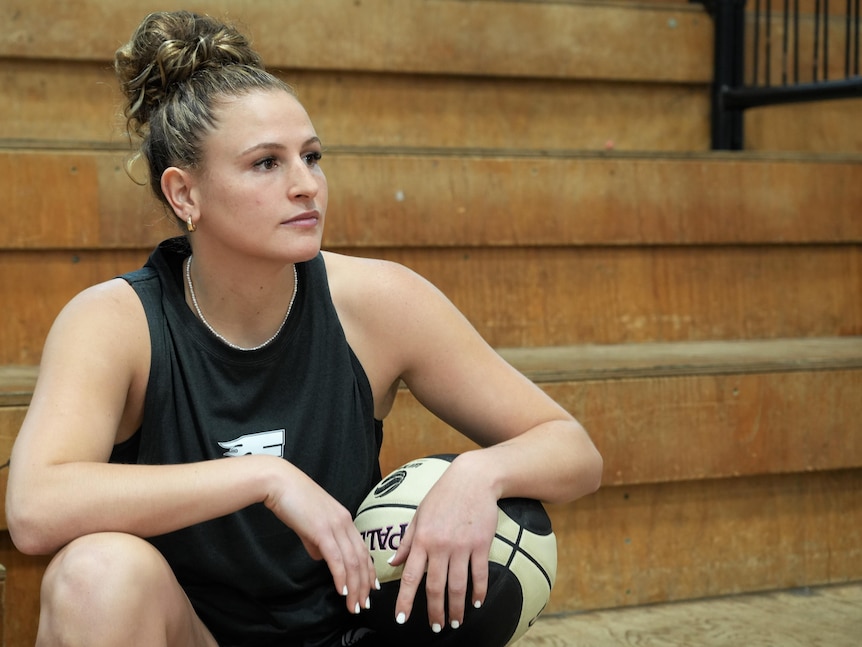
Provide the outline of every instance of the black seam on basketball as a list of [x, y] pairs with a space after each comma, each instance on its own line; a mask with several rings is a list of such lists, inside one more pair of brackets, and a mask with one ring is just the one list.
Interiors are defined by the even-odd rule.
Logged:
[[553, 587], [551, 579], [548, 573], [542, 565], [534, 558], [529, 554], [522, 549], [517, 547], [517, 552], [521, 553], [524, 557], [534, 564], [539, 571], [545, 579], [548, 585], [549, 589], [552, 589]]
[[511, 540], [499, 534], [495, 534], [495, 538], [507, 545], [514, 550], [518, 550], [518, 545]]
[[386, 503], [379, 504], [365, 507], [361, 510], [360, 514], [364, 514], [366, 512], [380, 508], [389, 508], [387, 509], [397, 508], [415, 510], [419, 507], [413, 504], [407, 504], [386, 502]]
[[535, 565], [546, 581], [550, 590], [554, 587], [548, 572], [539, 562], [523, 549], [520, 546], [520, 540], [524, 529], [520, 528], [517, 540], [515, 542], [499, 534], [495, 534], [495, 538], [507, 545], [512, 549], [508, 560], [504, 567], [509, 568], [514, 560], [515, 554], [519, 553]]
[[523, 535], [524, 529], [522, 526], [519, 526], [518, 533], [514, 546], [515, 550], [513, 550], [506, 565], [507, 568], [510, 568], [511, 564], [514, 559], [515, 555], [520, 549], [520, 545], [521, 539]]

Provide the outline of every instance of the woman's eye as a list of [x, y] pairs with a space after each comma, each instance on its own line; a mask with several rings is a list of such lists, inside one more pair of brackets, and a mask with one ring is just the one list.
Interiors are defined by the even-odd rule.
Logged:
[[318, 152], [312, 152], [304, 155], [303, 157], [307, 165], [311, 166], [316, 164], [320, 162], [322, 158], [322, 153]]
[[270, 170], [276, 167], [277, 162], [275, 158], [269, 157], [256, 162], [255, 167], [262, 168], [266, 170]]

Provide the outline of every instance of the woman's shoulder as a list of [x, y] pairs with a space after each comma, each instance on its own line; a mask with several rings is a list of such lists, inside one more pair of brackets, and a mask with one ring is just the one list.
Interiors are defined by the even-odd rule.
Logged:
[[49, 340], [58, 340], [65, 344], [81, 345], [87, 350], [119, 350], [128, 347], [128, 343], [136, 341], [146, 341], [147, 326], [145, 313], [140, 299], [129, 283], [124, 278], [115, 278], [110, 280], [90, 286], [77, 294], [65, 305], [56, 318], [49, 334]]
[[117, 277], [90, 286], [77, 293], [66, 305], [62, 311], [77, 312], [83, 310], [95, 317], [128, 314], [130, 310], [140, 309], [140, 301], [128, 280], [122, 277]]
[[425, 339], [442, 334], [447, 337], [473, 330], [464, 316], [445, 294], [430, 281], [412, 269], [397, 262], [332, 254], [326, 254], [325, 258], [333, 302], [340, 317], [348, 329], [369, 331], [375, 341], [396, 351], [405, 344], [412, 345], [416, 339]]
[[[33, 403], [64, 402], [69, 411], [107, 410], [133, 399], [140, 402], [146, 383], [150, 358], [149, 335], [146, 319], [141, 303], [131, 286], [123, 279], [117, 278], [86, 288], [70, 300], [56, 318], [49, 332], [43, 349], [39, 376]], [[133, 411], [129, 420], [139, 418]], [[128, 423], [129, 430], [136, 425]]]
[[323, 252], [329, 284], [334, 300], [345, 302], [353, 302], [386, 306], [396, 306], [407, 298], [421, 297], [438, 291], [429, 281], [407, 266], [397, 262], [375, 258], [358, 257], [330, 252]]

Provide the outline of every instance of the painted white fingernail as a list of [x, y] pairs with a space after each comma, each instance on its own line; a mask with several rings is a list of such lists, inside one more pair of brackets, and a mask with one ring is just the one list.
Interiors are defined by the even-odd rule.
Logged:
[[451, 628], [453, 629], [457, 629], [461, 626], [460, 625], [459, 621], [455, 620], [452, 620], [451, 623]]
[[342, 596], [346, 597], [348, 594], [348, 589], [346, 585], [345, 584], [341, 592]]
[[473, 605], [475, 609], [480, 609], [482, 605], [482, 603], [480, 600], [476, 600]]
[[361, 610], [359, 602], [355, 603], [354, 614], [360, 614]]
[[400, 625], [403, 625], [406, 621], [406, 616], [404, 612], [399, 612], [396, 618], [396, 623]]
[[433, 623], [431, 628], [434, 633], [440, 633], [442, 629], [441, 625], [438, 623]]
[[393, 560], [394, 560], [396, 555], [394, 554], [387, 559], [387, 564], [390, 564], [390, 566]]
[[381, 591], [381, 585], [379, 581], [379, 579], [375, 579], [375, 589], [379, 591], [380, 589]]
[[365, 603], [365, 609], [367, 610], [371, 608], [371, 602], [370, 597], [367, 597]]

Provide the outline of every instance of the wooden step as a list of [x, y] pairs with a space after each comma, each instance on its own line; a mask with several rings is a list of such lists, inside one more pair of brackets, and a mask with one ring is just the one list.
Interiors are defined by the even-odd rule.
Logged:
[[[862, 202], [862, 156], [793, 156], [746, 154], [592, 154], [570, 151], [555, 154], [509, 149], [499, 151], [378, 149], [354, 150], [329, 150], [323, 163], [330, 185], [329, 219], [325, 242], [328, 248], [435, 247], [686, 245], [856, 243], [862, 241], [862, 222], [855, 207]], [[144, 186], [131, 181], [125, 169], [128, 152], [0, 149], [0, 194], [6, 196], [5, 208], [14, 213], [29, 213], [29, 218], [8, 219], [1, 249], [148, 249], [177, 230]], [[141, 168], [133, 167], [133, 177], [144, 178]]]
[[[235, 20], [249, 33], [267, 65], [272, 68], [435, 73], [439, 74], [600, 78], [677, 82], [695, 81], [706, 83], [711, 77], [711, 22], [701, 5], [646, 5], [634, 7], [610, 3], [435, 2], [432, 6], [422, 0], [364, 0], [360, 3], [345, 0], [232, 2], [228, 0], [190, 1], [185, 8]], [[0, 21], [10, 27], [0, 34], [0, 57], [110, 61], [117, 47], [126, 41], [146, 14], [159, 8], [154, 2], [125, 4], [107, 0], [81, 0], [73, 9], [45, 0], [7, 0], [0, 10]], [[599, 33], [603, 42], [615, 43], [613, 48], [595, 46]], [[325, 42], [325, 48], [308, 45]]]
[[[297, 89], [327, 145], [568, 149], [661, 151], [709, 149], [710, 85], [712, 74], [712, 22], [699, 3], [578, 2], [564, 3], [502, 2], [436, 2], [432, 13], [420, 0], [405, 0], [390, 8], [391, 0], [357, 4], [340, 0], [293, 4], [288, 12], [261, 2], [252, 4], [227, 1], [197, 9], [232, 16], [248, 28], [271, 65]], [[48, 145], [60, 141], [81, 147], [125, 142], [118, 113], [119, 97], [109, 63], [116, 47], [125, 40], [148, 8], [108, 6], [108, 0], [77, 3], [74, 10], [59, 10], [45, 1], [14, 0], [0, 8], [12, 28], [0, 36], [0, 79], [5, 90], [0, 97], [0, 140]], [[858, 152], [862, 146], [860, 130], [846, 127], [858, 113], [862, 99], [764, 108], [746, 112], [746, 150]], [[305, 39], [283, 39], [284, 21], [294, 17], [307, 22], [309, 35], [326, 28], [323, 52], [305, 46]], [[801, 34], [809, 38], [813, 6], [809, 1]], [[46, 11], [57, 18], [55, 29], [43, 29]], [[379, 28], [388, 32], [385, 39], [368, 43]], [[832, 55], [829, 61], [840, 67], [842, 56]], [[334, 30], [343, 28], [345, 33], [333, 40]]]
[[[862, 337], [681, 343], [500, 349], [502, 355], [586, 425], [605, 460], [604, 486], [620, 486], [853, 468], [862, 466], [862, 441], [857, 420], [862, 418], [862, 368]], [[385, 428], [388, 440], [380, 457], [385, 471], [427, 454], [470, 449], [471, 443], [428, 413], [406, 390], [400, 391]]]
[[[413, 268], [443, 290], [491, 344], [498, 347], [575, 345], [586, 340], [600, 344], [724, 340], [734, 339], [850, 336], [862, 334], [862, 247], [855, 245], [796, 246], [545, 248], [348, 249], [344, 251], [394, 260]], [[70, 251], [0, 253], [0, 293], [13, 316], [0, 329], [0, 361], [17, 364], [37, 364], [52, 319], [73, 295], [88, 286], [141, 266], [149, 251]], [[36, 261], [41, 271], [32, 272]]]
[[[295, 88], [327, 148], [342, 146], [389, 147], [570, 150], [643, 150], [666, 151], [707, 150], [709, 146], [709, 92], [706, 83], [689, 84], [523, 78], [475, 77], [318, 70], [288, 70], [278, 74]], [[127, 147], [116, 79], [106, 63], [0, 59], [0, 77], [6, 89], [0, 97], [0, 139], [9, 145], [78, 148]]]
[[[331, 0], [312, 3], [225, 2], [190, 8], [233, 17], [253, 36], [268, 65], [296, 87], [327, 145], [466, 147], [496, 148], [509, 147], [665, 150], [708, 149], [709, 143], [710, 22], [701, 6], [677, 2], [654, 5], [593, 3], [439, 2], [430, 5], [420, 0], [375, 0], [362, 3]], [[125, 141], [120, 119], [116, 118], [119, 96], [109, 64], [117, 46], [124, 41], [149, 8], [117, 5], [106, 0], [77, 3], [75, 12], [60, 10], [43, 0], [27, 3], [15, 1], [0, 9], [13, 27], [0, 38], [0, 77], [7, 91], [0, 97], [0, 139], [22, 143], [61, 141], [81, 147]], [[67, 40], [67, 29], [88, 34], [85, 38]], [[53, 29], [44, 30], [44, 12], [51, 12]], [[308, 48], [306, 43], [326, 41], [325, 48]], [[102, 26], [98, 31], [86, 28], [94, 19]], [[303, 33], [303, 38], [284, 38], [283, 33]], [[645, 110], [655, 117], [643, 120]]]
[[[609, 151], [707, 151], [710, 147], [710, 95], [708, 83], [683, 84], [633, 81], [526, 78], [473, 77], [328, 71], [290, 70], [278, 74], [294, 86], [327, 147], [352, 146], [375, 147], [513, 149]], [[6, 91], [0, 96], [0, 140], [7, 146], [32, 146], [77, 148], [126, 147], [120, 97], [113, 72], [103, 63], [0, 58], [0, 78]], [[745, 148], [749, 151], [858, 153], [862, 148], [862, 131], [848, 127], [862, 105], [862, 99], [767, 107], [748, 111], [745, 116]]]
[[[648, 248], [544, 248], [369, 250], [346, 250], [401, 262], [419, 272], [441, 288], [493, 346], [570, 345], [587, 340], [600, 344], [724, 340], [753, 338], [862, 335], [862, 246], [841, 245], [803, 247], [775, 246]], [[3, 252], [0, 256], [0, 290], [13, 316], [0, 329], [0, 357], [5, 363], [37, 364], [50, 323], [65, 303], [81, 289], [143, 265], [148, 251], [108, 251], [98, 252]], [[41, 271], [32, 272], [36, 260]]]
[[[854, 209], [862, 200], [857, 157], [819, 157], [807, 160], [758, 155], [668, 155], [661, 157], [567, 154], [557, 156], [382, 152], [334, 152], [326, 162], [332, 188], [326, 247], [340, 252], [389, 258], [417, 270], [441, 288], [494, 346], [558, 346], [590, 342], [603, 343], [846, 335], [862, 335], [862, 246], [862, 223]], [[8, 196], [8, 213], [31, 213], [32, 217], [9, 220], [0, 258], [0, 288], [14, 317], [0, 331], [0, 363], [36, 364], [47, 329], [59, 309], [80, 289], [140, 266], [156, 241], [178, 232], [141, 188], [126, 177], [121, 155], [108, 151], [83, 153], [15, 149], [0, 152], [0, 191]], [[44, 271], [31, 272], [36, 258]], [[42, 189], [47, 177], [54, 191]]]

